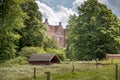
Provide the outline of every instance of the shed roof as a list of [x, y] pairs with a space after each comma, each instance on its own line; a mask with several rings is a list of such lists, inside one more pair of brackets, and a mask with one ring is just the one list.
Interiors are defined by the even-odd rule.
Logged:
[[29, 59], [28, 61], [51, 61], [52, 60], [54, 56], [57, 56], [54, 54], [32, 54]]
[[120, 54], [106, 54], [106, 56], [120, 56]]

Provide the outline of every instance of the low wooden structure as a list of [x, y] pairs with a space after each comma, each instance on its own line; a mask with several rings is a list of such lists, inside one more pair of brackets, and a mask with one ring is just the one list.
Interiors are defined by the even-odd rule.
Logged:
[[32, 54], [28, 60], [29, 62], [29, 64], [36, 65], [49, 65], [53, 63], [60, 63], [60, 60], [57, 55], [53, 54]]
[[120, 54], [106, 54], [106, 59], [120, 59]]

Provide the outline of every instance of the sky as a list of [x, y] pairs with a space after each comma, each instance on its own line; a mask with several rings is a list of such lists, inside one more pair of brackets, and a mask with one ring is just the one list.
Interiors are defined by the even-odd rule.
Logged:
[[[74, 14], [78, 15], [77, 7], [78, 7], [86, 1], [87, 0], [36, 0], [37, 5], [38, 3], [39, 11], [42, 13], [43, 17], [43, 23], [46, 17], [47, 18], [49, 23], [49, 24], [54, 25], [58, 25], [60, 21], [61, 22], [62, 22], [63, 27], [65, 28], [69, 19], [70, 14], [71, 15], [75, 15]], [[111, 9], [114, 14], [120, 18], [120, 0], [97, 0], [101, 3], [104, 4], [110, 9]]]

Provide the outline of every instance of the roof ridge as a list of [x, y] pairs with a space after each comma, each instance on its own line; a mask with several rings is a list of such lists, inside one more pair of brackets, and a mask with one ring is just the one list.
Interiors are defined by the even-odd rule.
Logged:
[[28, 60], [29, 61], [51, 61], [54, 56], [55, 56], [57, 55], [53, 53], [52, 55], [52, 53], [48, 54], [34, 54], [36, 53], [32, 54]]

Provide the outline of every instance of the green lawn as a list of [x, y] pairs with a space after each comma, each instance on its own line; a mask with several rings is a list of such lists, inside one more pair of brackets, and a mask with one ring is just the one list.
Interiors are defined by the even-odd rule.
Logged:
[[[97, 70], [95, 67], [95, 65], [92, 65], [88, 64], [90, 65], [85, 64], [81, 64], [81, 66], [84, 68], [79, 67], [81, 68], [75, 68], [75, 72], [68, 71], [66, 71], [71, 69], [64, 68], [63, 70], [57, 71], [55, 72], [51, 71], [51, 80], [115, 80], [115, 66], [111, 65], [112, 66], [108, 66], [102, 67], [104, 66], [98, 66]], [[37, 79], [34, 80], [46, 80], [46, 74], [41, 75], [43, 76], [37, 76]], [[25, 80], [31, 80], [34, 78], [24, 78], [26, 79], [22, 79]]]
[[[51, 80], [115, 80], [115, 67], [114, 65], [110, 65], [102, 66], [104, 65], [99, 65], [98, 64], [97, 69], [95, 64], [90, 64], [95, 62], [93, 61], [88, 63], [88, 64], [80, 62], [76, 61], [78, 62], [74, 62], [75, 70], [76, 71], [72, 72], [72, 67], [73, 67], [71, 63], [72, 62], [63, 62], [60, 64], [54, 64], [50, 66], [44, 66], [46, 65], [39, 66], [23, 65], [16, 65], [18, 64], [8, 67], [9, 66], [5, 67], [5, 66], [0, 68], [0, 80], [46, 80], [46, 76], [45, 72], [51, 72]], [[38, 78], [34, 79], [33, 78], [33, 70], [35, 66], [36, 68], [36, 77]], [[112, 62], [110, 60], [108, 61], [102, 61], [99, 63], [104, 63], [104, 64]], [[119, 80], [120, 80], [120, 65], [118, 65], [119, 67]], [[116, 63], [120, 63], [120, 60], [116, 60]]]

